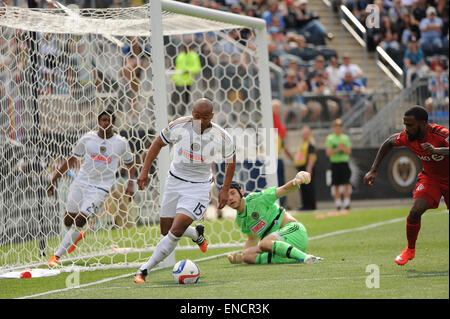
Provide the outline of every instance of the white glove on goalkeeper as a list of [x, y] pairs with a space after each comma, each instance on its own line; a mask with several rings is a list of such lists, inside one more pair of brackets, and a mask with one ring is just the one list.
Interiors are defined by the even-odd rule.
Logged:
[[311, 180], [311, 174], [305, 171], [301, 171], [297, 173], [294, 179], [294, 184], [299, 187], [300, 185], [305, 184], [309, 184]]

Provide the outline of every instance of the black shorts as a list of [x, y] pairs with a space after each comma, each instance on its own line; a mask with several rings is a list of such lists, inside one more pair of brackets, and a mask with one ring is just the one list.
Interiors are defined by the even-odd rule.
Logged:
[[332, 185], [341, 185], [348, 184], [350, 183], [351, 171], [349, 166], [347, 162], [342, 162], [344, 163], [331, 163], [332, 179]]

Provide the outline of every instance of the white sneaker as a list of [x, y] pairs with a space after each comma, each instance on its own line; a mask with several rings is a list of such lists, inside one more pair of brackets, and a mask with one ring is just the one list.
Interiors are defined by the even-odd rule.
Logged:
[[304, 258], [304, 263], [307, 264], [312, 264], [319, 263], [323, 261], [323, 258], [314, 256], [312, 255], [307, 255], [305, 259]]

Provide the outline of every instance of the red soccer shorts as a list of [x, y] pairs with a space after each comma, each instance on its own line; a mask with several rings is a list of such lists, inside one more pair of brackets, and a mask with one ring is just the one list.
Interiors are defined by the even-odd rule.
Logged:
[[427, 200], [429, 208], [433, 209], [438, 207], [440, 202], [441, 197], [443, 196], [448, 210], [449, 206], [449, 181], [441, 179], [438, 177], [433, 177], [426, 175], [421, 172], [418, 176], [418, 180], [415, 188], [413, 198], [421, 198]]

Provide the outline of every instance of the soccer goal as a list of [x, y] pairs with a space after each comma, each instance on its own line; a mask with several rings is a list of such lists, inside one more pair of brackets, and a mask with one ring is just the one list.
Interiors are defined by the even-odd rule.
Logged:
[[[236, 140], [238, 163], [234, 179], [241, 182], [247, 193], [276, 185], [275, 142], [269, 128], [273, 127], [265, 24], [263, 20], [189, 5], [173, 1], [151, 1], [150, 5], [116, 9], [81, 9], [63, 6], [54, 0], [55, 9], [34, 9], [6, 6], [0, 7], [0, 213], [0, 269], [5, 270], [44, 265], [57, 248], [66, 230], [63, 221], [69, 187], [78, 168], [74, 167], [59, 180], [54, 198], [46, 196], [47, 183], [58, 165], [67, 159], [76, 141], [85, 133], [97, 129], [97, 116], [101, 110], [112, 109], [116, 116], [116, 131], [128, 140], [138, 169], [142, 166], [146, 150], [156, 136], [173, 119], [190, 114], [193, 102], [200, 97], [207, 97], [214, 101], [215, 122], [228, 130]], [[62, 266], [98, 268], [135, 267], [146, 260], [160, 239], [159, 223], [159, 202], [170, 161], [170, 148], [164, 148], [152, 169], [149, 186], [141, 192], [135, 185], [136, 194], [130, 203], [123, 196], [127, 176], [124, 165], [102, 208], [85, 225], [86, 236], [72, 253], [62, 257]], [[205, 216], [205, 232], [210, 248], [242, 245], [244, 239], [227, 211], [217, 212], [213, 200]], [[224, 164], [217, 164], [215, 168], [217, 185], [221, 186], [224, 176]], [[181, 239], [179, 249], [197, 249], [190, 239]], [[177, 56], [190, 53], [190, 64], [177, 63]]]

